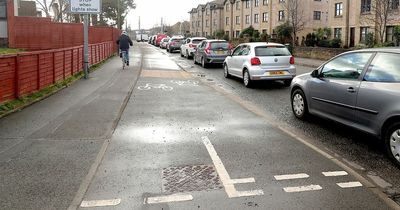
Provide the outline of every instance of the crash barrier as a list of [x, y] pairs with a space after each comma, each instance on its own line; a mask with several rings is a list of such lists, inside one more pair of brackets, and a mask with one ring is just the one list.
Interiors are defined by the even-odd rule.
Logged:
[[[83, 70], [83, 46], [76, 46], [78, 47], [64, 48], [60, 49], [26, 52], [16, 54], [0, 56], [0, 103], [10, 100], [16, 99], [28, 94], [35, 92], [58, 82], [60, 82], [77, 73]], [[89, 45], [89, 62], [91, 65], [96, 64], [104, 60], [113, 55], [116, 51], [114, 42], [102, 42], [104, 43], [93, 44]]]

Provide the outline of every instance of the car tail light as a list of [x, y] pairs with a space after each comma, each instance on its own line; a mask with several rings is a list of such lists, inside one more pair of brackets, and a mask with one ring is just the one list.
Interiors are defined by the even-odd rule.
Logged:
[[295, 63], [295, 59], [293, 55], [290, 59], [290, 64], [294, 65]]
[[261, 65], [261, 62], [259, 58], [258, 57], [254, 57], [253, 59], [252, 57], [250, 61], [251, 65], [255, 66], [256, 65]]
[[210, 46], [211, 48], [211, 43], [208, 43], [208, 45], [205, 49], [205, 53], [208, 54], [210, 54], [210, 48], [211, 50]]

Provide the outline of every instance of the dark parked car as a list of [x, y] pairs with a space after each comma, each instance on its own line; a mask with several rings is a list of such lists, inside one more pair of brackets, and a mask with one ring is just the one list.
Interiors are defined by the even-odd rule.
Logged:
[[231, 45], [227, 41], [223, 40], [204, 40], [198, 44], [193, 56], [195, 64], [199, 63], [201, 64], [203, 68], [205, 68], [210, 64], [223, 64], [225, 59], [230, 53], [231, 49]]
[[303, 119], [309, 114], [317, 115], [321, 117], [330, 119], [355, 128], [378, 137], [385, 143], [389, 155], [400, 167], [400, 48], [383, 48], [381, 49], [370, 49], [347, 52], [336, 57], [327, 62], [311, 73], [301, 75], [294, 78], [291, 85], [291, 102], [294, 115], [298, 118]]
[[169, 41], [166, 47], [168, 53], [169, 52], [171, 53], [177, 50], [180, 50], [182, 43], [183, 45], [184, 40], [183, 36], [173, 36]]

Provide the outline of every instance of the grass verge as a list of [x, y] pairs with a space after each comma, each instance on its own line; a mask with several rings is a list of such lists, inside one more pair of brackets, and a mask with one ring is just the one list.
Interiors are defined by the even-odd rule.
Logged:
[[25, 50], [20, 49], [4, 48], [0, 48], [0, 55], [14, 54], [19, 52], [23, 52]]
[[[46, 98], [63, 89], [71, 85], [75, 82], [82, 78], [84, 75], [83, 71], [82, 71], [64, 80], [33, 93], [26, 95], [14, 100], [8, 101], [0, 105], [0, 118], [4, 117], [10, 114], [23, 109], [26, 107], [31, 105]], [[93, 72], [100, 68], [107, 60], [113, 57], [113, 56], [97, 64], [91, 66], [90, 72]]]

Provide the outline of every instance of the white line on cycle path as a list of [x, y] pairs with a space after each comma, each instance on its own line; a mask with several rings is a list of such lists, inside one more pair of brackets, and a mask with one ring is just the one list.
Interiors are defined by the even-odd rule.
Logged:
[[193, 200], [193, 196], [189, 194], [175, 194], [171, 195], [155, 197], [150, 197], [146, 199], [145, 198], [144, 204], [151, 204], [164, 203], [173, 202], [188, 201]]
[[241, 197], [250, 196], [264, 195], [264, 192], [262, 190], [242, 191], [237, 191], [234, 185], [236, 183], [244, 183], [255, 182], [255, 178], [235, 179], [231, 179], [225, 167], [224, 166], [222, 161], [218, 155], [214, 147], [210, 141], [208, 137], [204, 136], [205, 137], [202, 137], [203, 142], [206, 147], [206, 148], [209, 153], [214, 165], [222, 183], [229, 198]]
[[279, 181], [282, 180], [287, 180], [298, 179], [302, 179], [309, 178], [309, 175], [304, 173], [300, 173], [302, 174], [294, 174], [282, 175], [278, 175], [274, 176], [275, 179]]
[[115, 206], [120, 204], [121, 203], [121, 199], [113, 199], [109, 200], [96, 200], [86, 201], [82, 201], [80, 207], [85, 208], [100, 207], [111, 206]]

